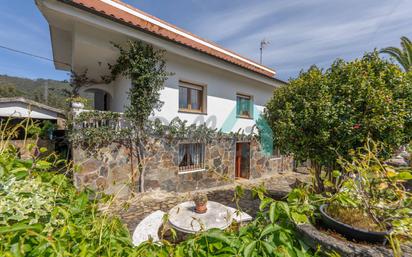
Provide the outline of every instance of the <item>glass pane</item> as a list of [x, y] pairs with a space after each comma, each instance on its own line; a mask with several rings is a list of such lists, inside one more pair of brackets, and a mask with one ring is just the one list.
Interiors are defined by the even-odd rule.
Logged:
[[249, 98], [238, 96], [237, 99], [237, 115], [240, 116], [244, 116], [251, 117], [251, 112], [250, 114], [251, 108], [251, 99]]
[[183, 87], [179, 87], [179, 108], [182, 109], [188, 109], [188, 88]]
[[237, 100], [236, 106], [237, 110], [237, 116], [240, 116], [241, 114], [241, 99], [238, 95]]
[[241, 174], [240, 174], [242, 178], [249, 178], [250, 170], [249, 171], [250, 165], [250, 155], [249, 157], [250, 151], [250, 146], [248, 143], [245, 143], [241, 144], [242, 149], [241, 150], [241, 165], [240, 170]]
[[204, 144], [200, 144], [196, 143], [197, 144], [180, 144], [179, 147], [179, 170], [183, 171], [188, 170], [203, 168], [204, 164]]
[[191, 89], [191, 109], [194, 110], [201, 110], [201, 90]]

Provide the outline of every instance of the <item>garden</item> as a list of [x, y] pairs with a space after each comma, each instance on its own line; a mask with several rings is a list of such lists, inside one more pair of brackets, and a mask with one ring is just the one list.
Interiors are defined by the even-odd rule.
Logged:
[[[273, 130], [273, 142], [283, 154], [292, 155], [296, 160], [309, 161], [312, 183], [298, 185], [282, 200], [271, 199], [263, 186], [252, 188], [253, 195], [260, 200], [259, 213], [247, 224], [234, 224], [224, 230], [213, 229], [195, 234], [178, 243], [173, 240], [175, 233], [172, 228], [160, 233], [160, 243], [150, 240], [134, 247], [129, 232], [118, 217], [100, 210], [101, 205], [110, 205], [114, 198], [88, 189], [79, 192], [73, 185], [71, 178], [78, 168], [68, 161], [33, 144], [25, 145], [32, 153], [31, 159], [21, 159], [18, 150], [9, 142], [19, 130], [25, 131], [26, 138], [37, 139], [40, 132], [38, 125], [27, 119], [11, 128], [6, 121], [2, 121], [0, 131], [0, 256], [217, 256], [340, 256], [346, 254], [319, 242], [315, 244], [301, 233], [303, 225], [309, 225], [332, 240], [337, 238], [345, 244], [363, 245], [372, 249], [381, 248], [383, 255], [406, 256], [411, 255], [412, 231], [412, 199], [411, 194], [412, 168], [410, 143], [412, 139], [412, 73], [409, 68], [402, 69], [392, 62], [382, 59], [378, 52], [371, 52], [353, 61], [336, 60], [329, 69], [323, 70], [315, 66], [301, 73], [287, 85], [276, 90], [263, 116]], [[125, 70], [131, 58], [120, 58], [118, 65], [112, 66], [114, 76], [121, 73], [132, 78], [133, 87], [130, 96], [133, 100], [130, 114], [138, 115], [132, 110], [143, 103], [145, 112], [134, 118], [139, 123], [134, 124], [134, 131], [143, 131], [152, 109], [159, 107], [159, 93], [149, 88], [154, 82], [159, 89], [166, 76], [161, 66], [155, 64], [160, 61], [158, 53], [145, 49], [156, 60], [150, 64], [161, 68], [159, 77], [148, 80], [144, 79], [149, 71], [153, 76], [153, 70], [140, 67]], [[139, 150], [137, 157], [144, 158], [143, 134], [137, 133], [138, 137], [131, 139]], [[131, 43], [131, 52], [121, 48], [123, 57], [140, 56], [140, 45]], [[244, 189], [238, 186], [232, 198], [235, 202], [244, 196]], [[358, 251], [351, 256], [377, 256]], [[402, 164], [392, 162], [393, 157], [404, 159]], [[135, 178], [145, 169], [139, 164]]]

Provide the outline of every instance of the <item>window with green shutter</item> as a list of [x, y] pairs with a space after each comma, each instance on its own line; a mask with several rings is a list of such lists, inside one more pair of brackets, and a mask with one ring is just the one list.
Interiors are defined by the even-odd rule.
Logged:
[[236, 106], [237, 110], [237, 117], [242, 118], [252, 118], [253, 106], [253, 101], [251, 96], [241, 94], [237, 94], [237, 102]]

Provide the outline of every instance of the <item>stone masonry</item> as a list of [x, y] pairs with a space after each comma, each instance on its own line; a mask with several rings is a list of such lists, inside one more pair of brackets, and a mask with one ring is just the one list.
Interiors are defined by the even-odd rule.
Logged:
[[[148, 156], [146, 161], [145, 186], [145, 191], [160, 190], [171, 192], [185, 192], [202, 189], [206, 189], [231, 184], [235, 181], [235, 166], [236, 140], [231, 138], [215, 139], [205, 144], [205, 169], [195, 172], [179, 173], [178, 160], [179, 143], [191, 143], [187, 140], [170, 140], [163, 138], [154, 141], [152, 145], [152, 155]], [[73, 160], [80, 170], [74, 174], [75, 185], [79, 188], [89, 187], [95, 190], [103, 191], [108, 194], [114, 194], [124, 197], [128, 196], [130, 191], [130, 177], [132, 169], [136, 169], [136, 162], [131, 160], [129, 149], [122, 145], [114, 143], [100, 149], [93, 155], [86, 150], [79, 147], [73, 149]], [[254, 139], [250, 141], [250, 179], [260, 178], [264, 175], [271, 175], [292, 169], [293, 158], [283, 156], [276, 158], [267, 155], [261, 151], [260, 143]]]

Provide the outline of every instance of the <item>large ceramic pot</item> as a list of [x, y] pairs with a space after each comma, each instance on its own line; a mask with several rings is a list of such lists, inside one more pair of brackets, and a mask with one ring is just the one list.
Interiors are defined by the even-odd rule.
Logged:
[[389, 231], [381, 232], [377, 232], [369, 231], [357, 228], [343, 223], [329, 216], [326, 212], [327, 206], [329, 205], [325, 204], [320, 207], [321, 218], [323, 223], [326, 227], [339, 233], [346, 237], [347, 239], [354, 240], [361, 242], [378, 243], [385, 243], [390, 232]]

